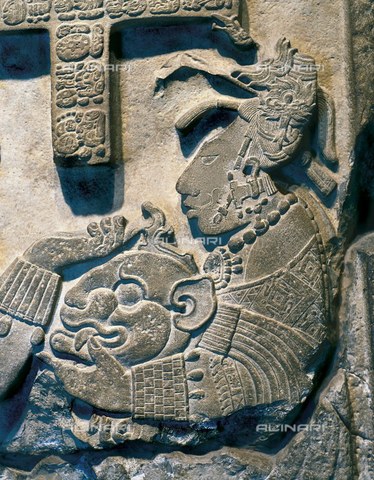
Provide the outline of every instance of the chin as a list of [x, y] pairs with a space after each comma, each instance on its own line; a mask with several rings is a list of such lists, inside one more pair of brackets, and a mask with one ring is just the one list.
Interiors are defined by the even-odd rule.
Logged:
[[[198, 225], [199, 229], [203, 234], [208, 235], [224, 235], [233, 230], [235, 230], [248, 224], [248, 220], [240, 222], [238, 222], [236, 218], [229, 217], [224, 219], [221, 223], [214, 224], [212, 220], [210, 222], [205, 220], [198, 219]], [[213, 213], [212, 216], [213, 219]]]

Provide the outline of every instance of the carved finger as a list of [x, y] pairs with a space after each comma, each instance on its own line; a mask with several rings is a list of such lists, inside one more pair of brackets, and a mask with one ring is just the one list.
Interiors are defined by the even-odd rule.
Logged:
[[102, 233], [99, 226], [96, 222], [92, 222], [88, 225], [87, 230], [88, 233], [91, 237], [95, 238], [99, 236], [102, 236]]
[[115, 225], [116, 226], [125, 228], [127, 224], [127, 221], [125, 217], [123, 216], [115, 216], [113, 220]]
[[115, 444], [112, 439], [111, 431], [112, 427], [112, 419], [104, 416], [101, 419], [99, 433], [100, 438], [100, 442], [105, 443], [111, 443]]
[[93, 415], [92, 415], [89, 421], [89, 426], [88, 431], [90, 435], [94, 435], [95, 434], [99, 431], [101, 422], [101, 418], [99, 415], [95, 414]]
[[44, 351], [43, 352], [37, 353], [36, 356], [38, 358], [43, 362], [49, 366], [52, 367], [54, 366], [53, 360], [54, 361], [53, 357], [48, 353]]
[[0, 337], [4, 337], [8, 335], [11, 329], [12, 325], [12, 318], [9, 316], [0, 314]]
[[127, 224], [127, 220], [122, 216], [115, 216], [113, 220], [114, 225], [115, 237], [115, 242], [116, 246], [120, 246], [124, 243], [125, 229]]
[[79, 360], [86, 361], [90, 361], [90, 358], [87, 352], [82, 351], [77, 351], [75, 344], [75, 337], [68, 335], [64, 332], [58, 331], [51, 336], [50, 343], [53, 349], [58, 352], [75, 356], [79, 358]]
[[101, 219], [100, 226], [102, 231], [104, 235], [106, 235], [112, 231], [113, 227], [113, 223], [112, 218], [108, 217], [107, 217], [102, 220]]
[[101, 346], [97, 339], [95, 337], [91, 337], [88, 341], [88, 350], [94, 363], [101, 370], [103, 374], [106, 373], [111, 376], [117, 376], [122, 377], [126, 372], [125, 368], [110, 354], [108, 350]]
[[106, 255], [113, 251], [115, 248], [114, 244], [115, 240], [115, 236], [113, 222], [111, 218], [104, 218], [100, 223], [101, 228], [104, 235], [101, 245], [96, 250], [102, 255]]

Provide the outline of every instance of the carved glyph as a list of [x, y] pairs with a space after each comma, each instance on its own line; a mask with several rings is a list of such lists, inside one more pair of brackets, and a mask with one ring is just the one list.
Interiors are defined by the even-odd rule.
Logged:
[[52, 88], [52, 131], [54, 155], [56, 163], [68, 166], [83, 165], [87, 163], [93, 165], [111, 162], [109, 123], [110, 112], [109, 83], [109, 40], [111, 29], [116, 26], [123, 27], [137, 17], [140, 22], [155, 18], [162, 18], [166, 22], [174, 22], [174, 18], [211, 18], [214, 13], [218, 11], [224, 16], [229, 13], [236, 15], [238, 11], [238, 3], [229, 1], [197, 2], [190, 4], [175, 2], [159, 2], [143, 0], [99, 1], [84, 0], [78, 1], [66, 0], [3, 0], [0, 4], [0, 31], [41, 28], [49, 31], [51, 38]]

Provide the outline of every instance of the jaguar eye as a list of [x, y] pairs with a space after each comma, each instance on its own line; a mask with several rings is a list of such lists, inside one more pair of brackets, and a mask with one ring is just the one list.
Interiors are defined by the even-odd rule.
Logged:
[[143, 289], [136, 283], [130, 282], [123, 284], [119, 285], [115, 292], [119, 304], [126, 306], [132, 306], [139, 302], [143, 300], [144, 296]]

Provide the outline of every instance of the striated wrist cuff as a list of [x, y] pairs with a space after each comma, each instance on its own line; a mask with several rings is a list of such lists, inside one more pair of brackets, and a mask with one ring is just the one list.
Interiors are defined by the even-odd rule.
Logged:
[[0, 313], [7, 314], [16, 319], [18, 319], [34, 325], [45, 327], [49, 325], [51, 315], [59, 290], [61, 279], [59, 275], [36, 266], [20, 258], [15, 260], [0, 278]]

